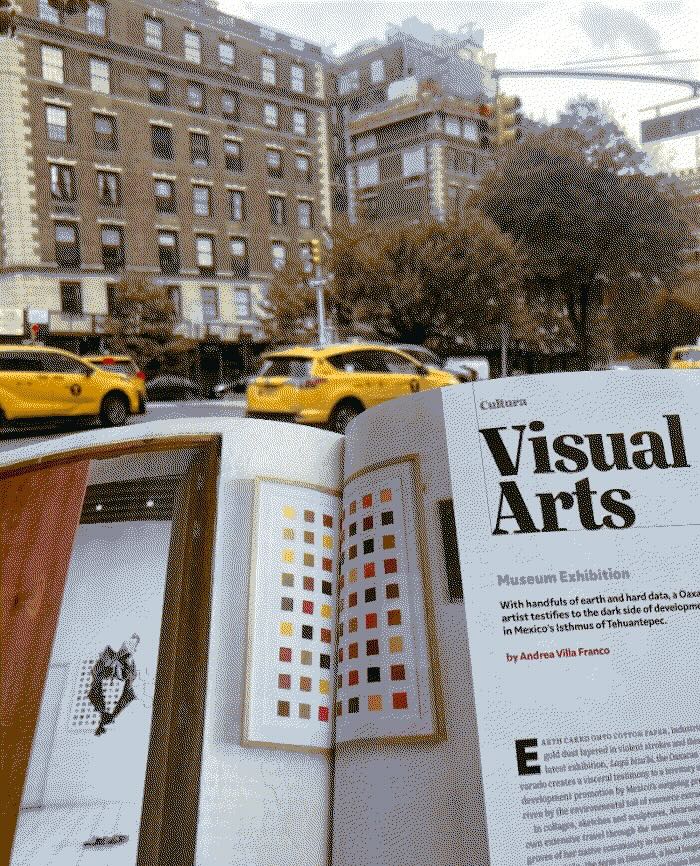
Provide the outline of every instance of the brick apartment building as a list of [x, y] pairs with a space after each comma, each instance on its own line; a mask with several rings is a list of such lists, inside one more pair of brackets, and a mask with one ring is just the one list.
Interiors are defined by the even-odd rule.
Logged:
[[485, 54], [474, 31], [453, 36], [393, 29], [384, 44], [364, 45], [342, 58], [329, 57], [316, 45], [219, 12], [212, 0], [158, 0], [150, 6], [135, 0], [89, 1], [86, 13], [62, 17], [47, 0], [23, 0], [15, 39], [0, 36], [0, 340], [21, 339], [32, 322], [40, 323], [45, 341], [84, 352], [99, 350], [116, 283], [123, 278], [141, 278], [168, 287], [179, 318], [177, 330], [213, 351], [215, 376], [228, 366], [238, 366], [247, 346], [261, 340], [260, 304], [274, 271], [292, 257], [310, 258], [309, 241], [336, 220], [443, 217], [461, 202], [488, 162], [488, 102], [492, 95], [493, 57]]

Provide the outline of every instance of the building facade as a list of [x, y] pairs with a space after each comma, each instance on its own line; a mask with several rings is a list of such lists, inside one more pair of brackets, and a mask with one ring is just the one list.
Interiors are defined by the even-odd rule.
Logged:
[[338, 219], [443, 218], [460, 203], [488, 163], [488, 103], [493, 91], [493, 56], [485, 55], [474, 30], [453, 36], [422, 32], [420, 22], [388, 31], [386, 43], [362, 47], [342, 58], [328, 57], [317, 45], [220, 12], [211, 0], [160, 0], [148, 5], [137, 0], [90, 0], [86, 12], [63, 17], [49, 0], [23, 0], [15, 38], [0, 37], [0, 340], [26, 338], [32, 323], [39, 323], [46, 341], [84, 352], [105, 348], [104, 331], [118, 282], [147, 281], [167, 288], [176, 310], [178, 334], [209, 345], [217, 354], [217, 375], [228, 365], [241, 367], [241, 351], [264, 338], [259, 322], [266, 289], [275, 271], [293, 257], [310, 258], [310, 241]]

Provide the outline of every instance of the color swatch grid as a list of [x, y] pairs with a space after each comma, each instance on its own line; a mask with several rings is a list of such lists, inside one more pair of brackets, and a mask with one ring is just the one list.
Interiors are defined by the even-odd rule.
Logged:
[[326, 493], [274, 482], [261, 482], [259, 490], [258, 557], [255, 578], [252, 701], [262, 713], [260, 736], [250, 735], [257, 726], [254, 718], [249, 718], [249, 740], [329, 749], [331, 743], [335, 641], [334, 633], [337, 573], [338, 499]]
[[428, 711], [429, 702], [419, 680], [416, 643], [424, 640], [424, 629], [418, 627], [416, 612], [424, 609], [421, 577], [416, 558], [409, 557], [408, 538], [413, 530], [413, 521], [408, 525], [406, 512], [411, 503], [410, 491], [403, 491], [406, 478], [380, 470], [359, 477], [346, 488], [343, 504], [341, 539], [341, 573], [339, 578], [338, 645], [335, 712], [337, 741], [373, 736], [404, 736], [421, 733], [423, 726], [414, 724]]

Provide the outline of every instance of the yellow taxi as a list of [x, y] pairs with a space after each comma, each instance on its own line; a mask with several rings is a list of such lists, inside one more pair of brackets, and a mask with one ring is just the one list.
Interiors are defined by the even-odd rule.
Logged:
[[98, 355], [82, 356], [85, 361], [105, 370], [106, 372], [126, 374], [134, 379], [134, 385], [138, 389], [140, 398], [145, 403], [147, 396], [145, 383], [146, 377], [134, 360], [130, 357], [126, 355], [110, 355]]
[[40, 418], [70, 418], [84, 416], [97, 416], [105, 427], [125, 424], [130, 414], [139, 414], [145, 412], [145, 404], [135, 377], [119, 372], [107, 372], [71, 353], [57, 348], [34, 345], [0, 345], [0, 423]]
[[349, 422], [365, 409], [391, 399], [417, 392], [458, 383], [458, 378], [451, 373], [422, 365], [404, 352], [385, 346], [369, 344], [338, 344], [321, 347], [300, 347], [263, 354], [263, 364], [257, 376], [249, 385], [246, 392], [247, 417], [269, 418], [326, 426], [342, 434]]
[[670, 356], [669, 368], [678, 369], [700, 369], [700, 344], [693, 346], [680, 346], [673, 349]]

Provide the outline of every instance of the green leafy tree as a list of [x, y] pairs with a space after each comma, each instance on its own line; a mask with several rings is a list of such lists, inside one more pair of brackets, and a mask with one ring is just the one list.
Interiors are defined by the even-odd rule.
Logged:
[[486, 174], [471, 200], [504, 232], [511, 235], [525, 253], [534, 282], [550, 309], [564, 308], [573, 330], [582, 368], [589, 369], [592, 362], [605, 359], [610, 350], [611, 330], [608, 320], [611, 315], [621, 322], [629, 311], [652, 306], [661, 290], [670, 290], [681, 277], [685, 251], [692, 243], [686, 204], [674, 189], [666, 186], [654, 177], [639, 173], [619, 173], [611, 163], [590, 150], [589, 143], [580, 133], [570, 129], [551, 129], [528, 138], [503, 152], [495, 168]]
[[109, 345], [115, 354], [126, 354], [133, 358], [140, 368], [152, 372], [161, 372], [184, 373], [190, 367], [189, 351], [195, 347], [195, 343], [174, 335], [174, 328], [178, 317], [166, 287], [154, 285], [143, 277], [126, 277], [116, 285], [114, 301], [107, 324]]

